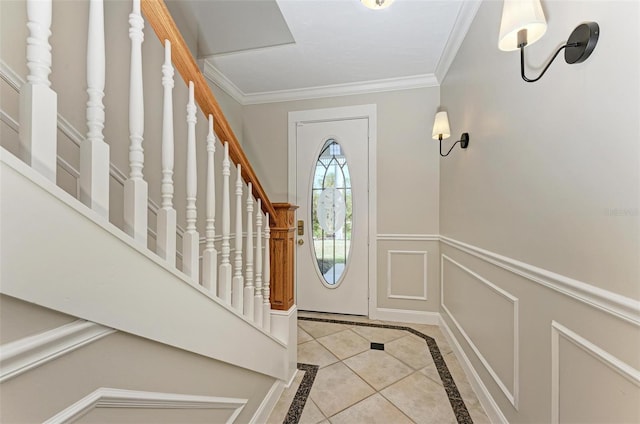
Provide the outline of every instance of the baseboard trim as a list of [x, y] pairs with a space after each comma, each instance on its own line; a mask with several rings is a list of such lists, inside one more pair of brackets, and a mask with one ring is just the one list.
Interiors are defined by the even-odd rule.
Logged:
[[46, 421], [44, 424], [72, 423], [88, 413], [95, 408], [133, 408], [156, 409], [229, 409], [234, 411], [226, 422], [230, 424], [234, 422], [248, 401], [244, 399], [165, 393], [126, 390], [109, 388], [99, 388]]
[[30, 370], [113, 333], [117, 331], [92, 322], [82, 320], [78, 320], [71, 323], [34, 335], [23, 338], [0, 346], [0, 383], [4, 382]]
[[439, 325], [442, 332], [445, 336], [451, 347], [453, 352], [461, 365], [470, 383], [487, 415], [492, 423], [497, 423], [508, 424], [508, 421], [491, 395], [489, 391], [482, 381], [472, 364], [446, 322], [439, 313]]
[[398, 322], [432, 325], [438, 325], [440, 320], [440, 314], [436, 312], [432, 312], [409, 310], [405, 310], [385, 308], [376, 308], [370, 316], [371, 319]]
[[[249, 424], [259, 424], [266, 423], [270, 415], [284, 390], [287, 386], [287, 382], [280, 380], [276, 380], [273, 384], [258, 408], [249, 422]], [[292, 382], [288, 382], [289, 386]]]

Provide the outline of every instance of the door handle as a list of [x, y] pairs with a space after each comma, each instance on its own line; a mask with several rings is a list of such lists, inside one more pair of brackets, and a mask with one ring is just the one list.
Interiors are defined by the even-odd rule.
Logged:
[[304, 239], [300, 238], [302, 239], [298, 239], [298, 245], [303, 245], [304, 243]]

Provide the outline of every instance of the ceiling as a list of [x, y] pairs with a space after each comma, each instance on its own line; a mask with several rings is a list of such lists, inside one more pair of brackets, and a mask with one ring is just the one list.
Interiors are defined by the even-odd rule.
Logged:
[[367, 9], [357, 0], [193, 0], [169, 2], [172, 13], [176, 10], [184, 17], [181, 31], [197, 29], [198, 48], [196, 54], [204, 63], [204, 75], [218, 85], [243, 104], [256, 103], [438, 85], [444, 76], [476, 13], [480, 0], [397, 0], [388, 8], [375, 11]]

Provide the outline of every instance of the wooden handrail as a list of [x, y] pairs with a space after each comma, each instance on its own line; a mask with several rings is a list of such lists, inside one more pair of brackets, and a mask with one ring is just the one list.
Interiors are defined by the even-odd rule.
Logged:
[[142, 11], [163, 46], [165, 39], [170, 41], [172, 46], [172, 61], [187, 85], [192, 80], [195, 86], [195, 98], [205, 116], [213, 115], [215, 123], [215, 131], [219, 139], [229, 143], [229, 152], [231, 160], [237, 165], [241, 165], [242, 177], [246, 183], [252, 182], [252, 193], [254, 197], [262, 200], [262, 209], [264, 213], [269, 213], [272, 217], [277, 215], [273, 205], [266, 194], [220, 107], [183, 38], [163, 0], [141, 0]]

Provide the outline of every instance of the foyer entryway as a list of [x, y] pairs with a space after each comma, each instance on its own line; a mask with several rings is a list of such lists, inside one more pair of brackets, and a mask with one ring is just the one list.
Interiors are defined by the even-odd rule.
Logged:
[[292, 112], [289, 117], [290, 179], [290, 189], [295, 195], [294, 201], [299, 207], [297, 215], [296, 282], [296, 302], [300, 310], [360, 315], [369, 315], [369, 305], [371, 250], [370, 244], [371, 220], [370, 184], [372, 180], [371, 150], [372, 130], [375, 126], [375, 105]]
[[327, 314], [301, 313], [298, 325], [298, 361], [302, 364], [291, 387], [286, 390], [269, 418], [269, 423], [424, 423], [428, 422], [449, 423], [488, 423], [489, 421], [454, 354], [437, 326], [372, 321], [365, 318]]

